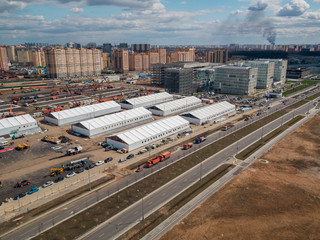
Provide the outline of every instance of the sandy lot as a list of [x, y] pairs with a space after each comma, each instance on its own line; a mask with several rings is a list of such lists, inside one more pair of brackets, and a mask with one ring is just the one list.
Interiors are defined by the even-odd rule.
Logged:
[[262, 158], [268, 160], [268, 163], [257, 161], [251, 166], [205, 202], [164, 236], [161, 240], [178, 239], [262, 239], [320, 239], [320, 116], [316, 116], [310, 120], [267, 152]]

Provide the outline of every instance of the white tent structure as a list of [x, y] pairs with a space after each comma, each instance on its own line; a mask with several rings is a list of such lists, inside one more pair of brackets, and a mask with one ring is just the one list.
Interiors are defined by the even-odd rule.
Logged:
[[181, 114], [179, 115], [182, 117], [187, 120], [191, 123], [198, 125], [201, 125], [210, 121], [221, 117], [227, 115], [234, 113], [235, 113], [236, 109], [236, 106], [225, 101], [219, 103], [213, 104], [209, 106], [203, 107], [199, 109]]
[[124, 148], [130, 151], [141, 147], [164, 138], [171, 135], [185, 130], [190, 129], [189, 122], [179, 116], [174, 116], [160, 120], [134, 128], [130, 130], [124, 131], [106, 138], [106, 142], [112, 145], [117, 148]]
[[113, 101], [107, 101], [109, 102], [105, 102], [86, 106], [70, 109], [57, 112], [53, 112], [43, 118], [48, 122], [59, 126], [67, 125], [70, 124], [75, 123], [89, 119], [104, 115], [120, 111], [121, 110], [121, 106], [117, 103]]
[[91, 138], [99, 136], [111, 132], [125, 128], [148, 121], [152, 120], [152, 113], [148, 110], [142, 107], [134, 109], [125, 111], [104, 116], [80, 122], [72, 125], [72, 130], [83, 135]]
[[8, 137], [13, 135], [18, 136], [23, 134], [26, 135], [41, 131], [41, 130], [38, 126], [37, 122], [31, 115], [27, 114], [19, 116], [6, 118], [0, 120], [0, 136], [5, 136], [7, 135]]
[[173, 100], [173, 99], [172, 95], [166, 92], [161, 92], [163, 93], [158, 93], [146, 96], [139, 97], [125, 100], [121, 102], [120, 103], [121, 107], [125, 109], [132, 109], [140, 107], [146, 107], [146, 108], [157, 104]]
[[203, 106], [201, 100], [196, 97], [192, 96], [191, 97], [187, 97], [173, 101], [168, 102], [156, 105], [149, 108], [150, 111], [155, 115], [161, 116], [165, 116], [179, 112], [185, 111], [185, 110], [199, 106]]

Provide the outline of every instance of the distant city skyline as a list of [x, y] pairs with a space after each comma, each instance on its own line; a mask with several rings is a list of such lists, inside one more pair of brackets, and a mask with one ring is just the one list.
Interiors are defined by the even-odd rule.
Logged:
[[200, 1], [192, 0], [172, 0], [168, 1], [162, 0], [82, 0], [78, 1], [68, 0], [50, 0], [44, 1], [18, 0], [14, 1], [0, 0], [0, 45], [16, 45], [28, 42], [38, 42], [64, 44], [68, 42], [75, 42], [83, 44], [94, 42], [100, 45], [108, 42], [116, 45], [121, 42], [136, 43], [149, 43], [153, 45], [218, 45], [235, 43], [240, 44], [318, 44], [320, 40], [320, 0], [230, 0], [220, 1], [204, 0]]

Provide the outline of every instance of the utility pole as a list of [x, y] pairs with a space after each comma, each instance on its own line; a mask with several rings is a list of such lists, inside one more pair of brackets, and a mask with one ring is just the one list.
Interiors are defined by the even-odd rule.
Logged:
[[138, 192], [140, 193], [142, 198], [141, 199], [141, 208], [142, 212], [141, 215], [142, 217], [142, 221], [144, 221], [144, 206], [143, 202], [144, 198], [143, 195], [139, 190], [138, 188], [137, 191]]

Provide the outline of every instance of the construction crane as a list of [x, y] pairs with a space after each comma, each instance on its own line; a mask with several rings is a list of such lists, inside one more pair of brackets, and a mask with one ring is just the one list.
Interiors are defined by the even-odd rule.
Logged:
[[75, 105], [75, 107], [80, 106], [81, 106], [81, 103], [78, 103], [74, 97], [70, 89], [69, 88], [68, 84], [66, 84], [67, 89], [69, 93], [72, 97], [75, 103], [74, 107]]

